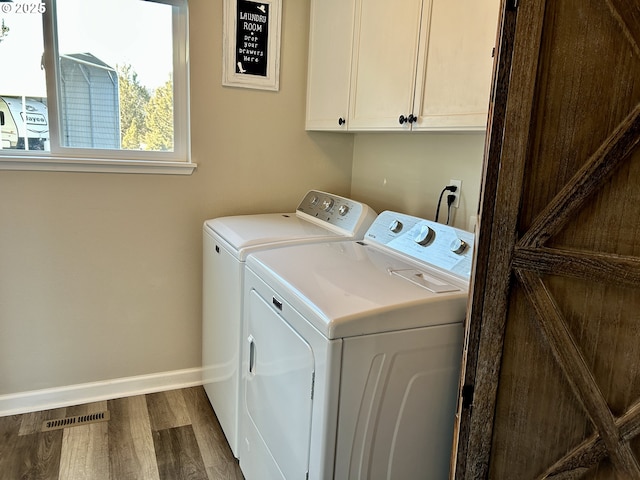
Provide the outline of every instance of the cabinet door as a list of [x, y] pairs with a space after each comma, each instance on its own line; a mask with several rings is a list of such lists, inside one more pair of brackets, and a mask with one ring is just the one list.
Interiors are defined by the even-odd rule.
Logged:
[[410, 130], [410, 123], [399, 124], [400, 115], [409, 116], [412, 111], [421, 28], [422, 0], [404, 0], [391, 2], [387, 0], [359, 0], [356, 9], [356, 26], [352, 72], [349, 126], [349, 130]]
[[492, 51], [495, 43], [500, 0], [431, 0], [429, 8], [426, 4], [422, 21], [429, 24], [429, 38], [426, 56], [426, 66], [424, 78], [416, 85], [416, 96], [413, 110], [418, 119], [413, 126], [414, 130], [448, 129], [455, 130], [484, 130], [486, 126], [493, 64]]
[[306, 118], [306, 130], [347, 130], [350, 79], [354, 20], [355, 0], [312, 0], [311, 6]]

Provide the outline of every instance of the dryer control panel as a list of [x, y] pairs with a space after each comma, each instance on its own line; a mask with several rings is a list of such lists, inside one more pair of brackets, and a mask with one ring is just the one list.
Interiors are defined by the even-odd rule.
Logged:
[[376, 217], [375, 212], [365, 204], [333, 194], [320, 191], [312, 190], [307, 193], [296, 209], [296, 215], [327, 227], [333, 227], [337, 231], [349, 236], [362, 237]]
[[396, 212], [386, 211], [380, 214], [365, 234], [364, 240], [377, 244], [418, 261], [432, 265], [463, 278], [469, 281], [471, 270], [474, 241], [474, 234], [454, 227]]

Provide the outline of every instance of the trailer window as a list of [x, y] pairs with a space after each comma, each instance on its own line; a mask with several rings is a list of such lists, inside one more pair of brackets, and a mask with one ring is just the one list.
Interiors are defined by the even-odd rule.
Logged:
[[0, 78], [0, 112], [6, 117], [0, 132], [0, 168], [27, 168], [65, 170], [108, 170], [114, 166], [131, 171], [170, 173], [190, 173], [194, 166], [190, 161], [188, 134], [187, 0], [15, 0], [0, 3], [0, 58], [4, 71]]

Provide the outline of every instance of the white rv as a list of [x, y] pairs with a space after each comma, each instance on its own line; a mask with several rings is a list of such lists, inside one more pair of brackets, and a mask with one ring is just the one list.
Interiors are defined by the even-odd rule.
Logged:
[[47, 106], [40, 101], [31, 98], [0, 96], [0, 141], [3, 149], [25, 149], [25, 138], [28, 139], [28, 150], [49, 150], [49, 123]]

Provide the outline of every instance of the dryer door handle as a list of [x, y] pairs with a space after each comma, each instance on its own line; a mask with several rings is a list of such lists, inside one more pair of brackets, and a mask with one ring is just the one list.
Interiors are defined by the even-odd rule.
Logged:
[[250, 374], [255, 375], [255, 341], [253, 336], [251, 335], [246, 339], [249, 343], [249, 359], [248, 370]]

